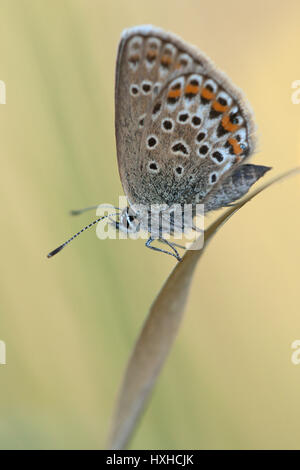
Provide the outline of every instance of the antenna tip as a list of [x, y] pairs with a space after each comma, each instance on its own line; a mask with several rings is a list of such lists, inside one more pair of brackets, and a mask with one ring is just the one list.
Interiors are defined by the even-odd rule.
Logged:
[[62, 245], [58, 247], [52, 251], [47, 255], [47, 258], [51, 258], [52, 257], [63, 249], [64, 245]]
[[82, 212], [79, 210], [70, 210], [69, 213], [71, 216], [76, 216], [80, 214]]

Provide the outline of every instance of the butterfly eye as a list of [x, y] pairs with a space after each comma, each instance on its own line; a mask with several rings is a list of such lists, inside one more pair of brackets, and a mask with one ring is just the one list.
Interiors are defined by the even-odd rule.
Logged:
[[130, 224], [135, 220], [135, 217], [133, 215], [129, 215], [127, 212], [126, 217], [126, 228], [128, 229], [130, 228]]

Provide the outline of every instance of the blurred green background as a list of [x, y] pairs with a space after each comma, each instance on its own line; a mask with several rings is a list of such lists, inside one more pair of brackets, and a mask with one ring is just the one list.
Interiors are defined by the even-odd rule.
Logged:
[[[46, 253], [95, 217], [93, 212], [74, 219], [68, 216], [69, 209], [105, 202], [117, 203], [122, 190], [118, 174], [114, 135], [114, 70], [117, 46], [122, 29], [137, 24], [152, 23], [175, 32], [207, 53], [245, 92], [254, 109], [259, 132], [259, 149], [252, 162], [273, 166], [273, 176], [300, 163], [300, 105], [291, 104], [292, 82], [300, 78], [299, 29], [300, 3], [296, 0], [208, 1], [68, 0], [0, 0], [0, 78], [7, 86], [7, 105], [0, 105], [1, 201], [1, 294], [0, 339], [7, 343], [7, 365], [0, 365], [0, 445], [2, 449], [39, 448], [103, 448], [114, 402], [127, 359], [152, 301], [174, 264], [174, 259], [146, 250], [142, 240], [99, 241], [92, 230], [52, 260], [46, 260]], [[270, 189], [245, 207], [223, 228], [211, 245], [196, 271], [184, 323], [148, 408], [131, 444], [132, 448], [260, 448], [300, 448], [300, 367], [291, 363], [291, 343], [300, 337], [299, 263], [299, 230], [300, 181], [297, 177]]]

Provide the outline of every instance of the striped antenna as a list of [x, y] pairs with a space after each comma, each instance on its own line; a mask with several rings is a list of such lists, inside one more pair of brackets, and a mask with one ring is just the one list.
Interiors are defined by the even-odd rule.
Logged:
[[103, 210], [103, 208], [113, 209], [121, 211], [121, 209], [110, 204], [101, 204], [101, 207], [98, 203], [98, 205], [91, 206], [80, 209], [70, 211], [70, 215], [75, 216], [80, 215], [85, 212], [90, 210], [94, 210], [99, 208], [100, 206]]
[[119, 214], [117, 213], [113, 213], [105, 216], [103, 216], [94, 221], [88, 225], [86, 226], [78, 232], [65, 242], [52, 251], [47, 255], [47, 258], [50, 258], [57, 254], [59, 252], [67, 245], [76, 238], [82, 233], [93, 226], [94, 225], [102, 220], [111, 216], [114, 216]]

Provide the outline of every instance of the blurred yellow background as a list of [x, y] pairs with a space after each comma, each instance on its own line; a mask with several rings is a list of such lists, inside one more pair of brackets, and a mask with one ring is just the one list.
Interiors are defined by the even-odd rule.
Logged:
[[[255, 112], [259, 136], [259, 149], [252, 162], [272, 166], [274, 175], [300, 164], [300, 105], [292, 104], [292, 82], [300, 79], [299, 26], [300, 4], [297, 0], [208, 1], [74, 0], [0, 0], [0, 79], [7, 84], [7, 103], [0, 106], [1, 202], [1, 295], [0, 338], [7, 346], [7, 365], [0, 365], [0, 445], [1, 449], [40, 448], [103, 448], [114, 402], [127, 359], [152, 301], [175, 262], [172, 258], [146, 250], [142, 240], [99, 241], [93, 231], [84, 235], [54, 259], [45, 259], [48, 252], [94, 218], [95, 213], [87, 213], [78, 218], [69, 217], [68, 210], [104, 202], [116, 204], [122, 191], [118, 173], [114, 135], [114, 70], [117, 46], [122, 29], [138, 24], [152, 23], [176, 33], [205, 52], [243, 89]], [[131, 444], [132, 448], [193, 449], [300, 448], [300, 366], [291, 362], [291, 343], [300, 337], [299, 271], [300, 267], [299, 232], [300, 178], [296, 177], [268, 190], [240, 211], [219, 233], [199, 265], [194, 279], [183, 326], [148, 408]]]

